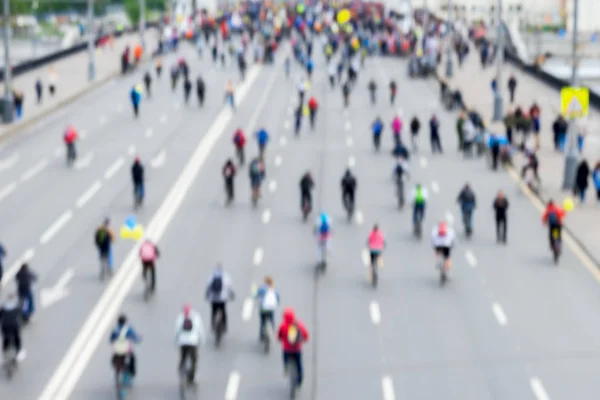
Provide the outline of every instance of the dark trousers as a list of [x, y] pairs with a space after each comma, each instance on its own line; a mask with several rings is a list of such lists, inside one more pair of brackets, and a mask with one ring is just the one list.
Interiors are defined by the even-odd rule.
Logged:
[[354, 191], [350, 190], [344, 190], [342, 194], [342, 198], [344, 207], [350, 208], [353, 207], [355, 199], [355, 195]]
[[15, 327], [7, 327], [2, 328], [3, 345], [2, 349], [4, 353], [9, 350], [11, 346], [15, 346], [14, 347], [17, 353], [21, 351], [21, 337], [19, 328]]
[[139, 103], [133, 103], [134, 116], [137, 117], [138, 117], [139, 113]]
[[261, 341], [263, 338], [264, 329], [266, 329], [268, 323], [269, 323], [274, 332], [275, 329], [274, 320], [274, 312], [272, 311], [261, 311], [260, 314], [260, 329], [259, 333]]
[[436, 152], [440, 153], [444, 153], [443, 152], [439, 136], [438, 134], [432, 134], [430, 139], [431, 143], [431, 147], [432, 153], [436, 153]]
[[549, 226], [549, 242], [551, 249], [553, 244], [554, 239], [552, 233], [553, 230], [558, 230], [558, 240], [560, 241], [562, 237], [562, 226], [558, 225], [556, 226]]
[[22, 305], [23, 317], [26, 322], [35, 311], [35, 306], [33, 292], [30, 288], [29, 290], [19, 290], [19, 300], [21, 301]]
[[302, 356], [300, 352], [289, 352], [283, 351], [283, 359], [284, 367], [287, 373], [287, 368], [288, 362], [294, 363], [296, 368], [298, 380], [298, 385], [301, 385], [303, 380], [303, 369]]
[[225, 186], [228, 198], [233, 199], [234, 197], [234, 191], [233, 178], [225, 178]]
[[191, 362], [191, 367], [188, 374], [187, 379], [190, 384], [194, 381], [198, 355], [198, 350], [197, 346], [188, 345], [184, 345], [180, 347], [180, 356], [179, 369], [181, 372], [185, 368], [185, 364], [188, 357], [190, 358]]
[[497, 216], [496, 219], [496, 225], [497, 241], [499, 242], [506, 243], [507, 239], [507, 220], [505, 216]]
[[222, 302], [215, 302], [211, 303], [211, 326], [214, 331], [215, 325], [215, 319], [217, 314], [219, 310], [222, 312], [223, 321], [223, 325], [225, 332], [227, 329], [227, 320], [226, 303]]
[[143, 274], [143, 278], [145, 282], [148, 278], [148, 273], [149, 275], [150, 280], [151, 278], [150, 284], [150, 288], [153, 293], [155, 291], [156, 279], [156, 271], [154, 261], [144, 261], [142, 262]]
[[312, 199], [311, 192], [309, 191], [301, 191], [301, 205], [300, 203], [301, 209], [304, 209], [304, 202], [307, 201], [309, 206], [309, 211], [312, 207]]

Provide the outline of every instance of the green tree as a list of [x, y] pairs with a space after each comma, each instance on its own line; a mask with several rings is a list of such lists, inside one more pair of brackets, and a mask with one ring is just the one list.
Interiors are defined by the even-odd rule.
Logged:
[[125, 0], [124, 3], [125, 10], [133, 26], [137, 26], [139, 22], [141, 13], [140, 10], [139, 0]]

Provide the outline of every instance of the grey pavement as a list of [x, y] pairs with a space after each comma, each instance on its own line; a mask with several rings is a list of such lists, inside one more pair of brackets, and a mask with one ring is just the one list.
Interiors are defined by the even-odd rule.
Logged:
[[[181, 100], [181, 93], [171, 94], [167, 82], [157, 83], [155, 99], [143, 102], [140, 121], [133, 121], [125, 100], [122, 114], [113, 93], [126, 91], [139, 76], [125, 78], [92, 94], [66, 112], [78, 115], [90, 135], [81, 144], [81, 155], [94, 150], [93, 162], [78, 171], [67, 171], [59, 158], [8, 196], [4, 218], [15, 218], [9, 226], [0, 226], [12, 262], [29, 247], [37, 249], [31, 264], [43, 276], [39, 287], [51, 287], [69, 267], [75, 270], [68, 297], [42, 311], [24, 337], [29, 354], [12, 382], [0, 381], [1, 398], [37, 399], [58, 369], [65, 374], [49, 398], [96, 400], [114, 395], [106, 326], [113, 324], [115, 312], [124, 311], [144, 338], [137, 351], [139, 369], [131, 399], [171, 399], [178, 395], [173, 321], [184, 303], [192, 302], [208, 324], [209, 308], [203, 299], [205, 284], [216, 262], [222, 262], [233, 279], [237, 297], [228, 307], [230, 326], [221, 349], [215, 349], [211, 338], [200, 351], [199, 398], [274, 399], [287, 395], [278, 348], [264, 356], [258, 344], [258, 320], [250, 301], [251, 287], [268, 274], [273, 276], [284, 306], [293, 306], [311, 334], [303, 353], [307, 378], [300, 397], [304, 399], [360, 398], [371, 399], [592, 399], [600, 388], [596, 375], [599, 365], [598, 283], [569, 248], [557, 268], [553, 265], [538, 214], [507, 174], [493, 174], [479, 163], [456, 154], [455, 116], [439, 107], [437, 85], [431, 81], [407, 80], [405, 61], [394, 59], [368, 59], [348, 110], [343, 110], [340, 89], [329, 90], [323, 59], [319, 53], [311, 90], [321, 103], [315, 133], [306, 128], [297, 140], [290, 131], [299, 68], [294, 64], [292, 81], [284, 79], [281, 55], [275, 66], [251, 67], [246, 84], [238, 85], [242, 102], [237, 112], [221, 111], [224, 81], [237, 76], [234, 68], [212, 69], [209, 62], [192, 62], [192, 72], [205, 71], [209, 85], [207, 110], [173, 106]], [[394, 193], [389, 123], [396, 112], [406, 120], [417, 114], [424, 124], [434, 111], [440, 118], [445, 155], [431, 156], [426, 129], [421, 134], [421, 151], [411, 157], [412, 184], [420, 182], [430, 188], [425, 233], [439, 220], [460, 221], [455, 198], [465, 181], [469, 181], [478, 195], [474, 238], [466, 239], [458, 222], [452, 281], [441, 290], [427, 234], [420, 242], [411, 236], [410, 209], [397, 210]], [[109, 214], [116, 229], [131, 211], [131, 191], [127, 170], [130, 144], [147, 160], [164, 150], [168, 160], [160, 168], [148, 168], [147, 202], [138, 217], [159, 240], [158, 291], [151, 303], [144, 303], [138, 267], [126, 260], [134, 244], [118, 240], [115, 257], [120, 269], [110, 284], [99, 283], [92, 234], [98, 222]], [[225, 208], [220, 169], [225, 159], [233, 156], [231, 136], [238, 126], [250, 133], [263, 126], [272, 134], [266, 154], [267, 177], [258, 209], [251, 208], [245, 167], [236, 179], [236, 201]], [[316, 246], [310, 225], [300, 219], [298, 179], [309, 168], [316, 180], [315, 213], [324, 208], [334, 219], [329, 265], [326, 275], [315, 277]], [[15, 181], [47, 152], [50, 158], [59, 135], [43, 128], [8, 143], [6, 152], [38, 152], [2, 173]], [[378, 290], [370, 288], [362, 253], [372, 223], [379, 222], [388, 242]], [[491, 204], [497, 190], [504, 189], [510, 202], [508, 246], [496, 244]], [[358, 176], [356, 220], [347, 223], [340, 199], [339, 180], [348, 163]], [[73, 209], [73, 218], [44, 246], [37, 239], [67, 207]], [[381, 155], [372, 150], [370, 124], [377, 114], [386, 121]], [[78, 196], [97, 180], [102, 181], [102, 189], [80, 208], [74, 206]], [[392, 76], [399, 82], [399, 97], [394, 107], [386, 103], [386, 86]], [[380, 85], [379, 105], [368, 104], [367, 81], [373, 76]], [[128, 161], [110, 180], [102, 175], [119, 156]], [[61, 362], [75, 348], [74, 363]], [[255, 154], [254, 140], [249, 140], [248, 155]], [[176, 190], [188, 181], [190, 190]], [[97, 315], [98, 324], [86, 329]]]
[[[529, 108], [535, 101], [541, 109], [541, 150], [537, 153], [540, 160], [540, 174], [542, 181], [542, 194], [545, 199], [552, 198], [561, 202], [571, 194], [562, 190], [564, 159], [563, 154], [555, 152], [553, 143], [552, 124], [560, 111], [560, 92], [526, 74], [508, 62], [503, 65], [503, 81], [500, 85], [503, 91], [505, 111], [520, 105], [524, 110]], [[461, 89], [467, 106], [476, 108], [490, 122], [493, 115], [493, 96], [490, 85], [495, 76], [496, 68], [490, 67], [483, 70], [473, 53], [461, 69], [456, 68], [454, 77], [449, 80], [450, 84]], [[596, 203], [593, 184], [591, 181], [586, 204], [577, 204], [575, 210], [569, 214], [566, 223], [578, 239], [593, 256], [596, 260], [600, 260], [600, 251], [597, 240], [600, 235], [600, 211]], [[582, 157], [586, 158], [591, 168], [600, 160], [600, 112], [591, 106], [589, 116], [578, 123], [579, 127], [585, 134], [585, 141]], [[512, 73], [518, 81], [514, 105], [509, 104], [507, 81]], [[503, 124], [491, 123], [493, 129], [504, 132]], [[525, 162], [517, 157], [519, 168]]]
[[[20, 75], [13, 79], [12, 84], [13, 90], [24, 92], [24, 101], [22, 122], [28, 121], [48, 112], [75, 96], [95, 87], [88, 79], [89, 52], [83, 51]], [[96, 73], [95, 82], [102, 82], [114, 76], [120, 72], [120, 55], [127, 45], [132, 46], [139, 42], [139, 34], [135, 33], [115, 38], [113, 46], [107, 45], [95, 49], [95, 63]], [[149, 29], [146, 33], [149, 51], [154, 49], [156, 45], [155, 40], [158, 36], [155, 29]], [[42, 102], [38, 105], [35, 90], [35, 83], [40, 78], [44, 86]], [[56, 75], [55, 81], [56, 91], [54, 96], [50, 96], [48, 87], [51, 81], [51, 69]], [[0, 124], [0, 137], [9, 129], [13, 128], [14, 123], [9, 125], [5, 124]]]

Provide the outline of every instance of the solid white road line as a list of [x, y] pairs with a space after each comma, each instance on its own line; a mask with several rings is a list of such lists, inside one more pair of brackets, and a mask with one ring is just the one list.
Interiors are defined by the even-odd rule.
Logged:
[[383, 400], [395, 400], [395, 395], [393, 383], [392, 378], [389, 376], [384, 376], [382, 379], [382, 384]]
[[23, 263], [28, 262], [33, 258], [35, 254], [35, 250], [33, 248], [29, 248], [24, 252], [22, 256], [15, 261], [9, 268], [4, 271], [3, 279], [0, 283], [0, 287], [3, 288], [8, 285], [8, 284], [16, 275], [21, 267]]
[[3, 171], [8, 169], [15, 165], [18, 161], [19, 159], [19, 155], [15, 154], [13, 154], [13, 155], [4, 160], [0, 160], [0, 171]]
[[468, 264], [473, 268], [476, 267], [477, 264], [477, 260], [474, 254], [469, 250], [467, 250], [465, 254], [466, 259]]
[[253, 306], [253, 302], [252, 298], [246, 298], [243, 305], [242, 314], [242, 320], [247, 322], [251, 319], [252, 315]]
[[133, 156], [135, 153], [136, 149], [134, 145], [131, 145], [129, 146], [127, 151], [128, 155]]
[[434, 193], [438, 193], [440, 189], [439, 184], [435, 181], [434, 180], [431, 184], [432, 190]]
[[239, 388], [241, 376], [238, 371], [233, 371], [230, 375], [228, 381], [225, 394], [225, 400], [236, 400], [238, 395]]
[[428, 163], [427, 159], [423, 156], [421, 156], [419, 160], [420, 164], [420, 165], [422, 168], [426, 168], [428, 164]]
[[498, 322], [500, 326], [506, 326], [508, 321], [503, 309], [501, 305], [497, 303], [492, 304], [492, 309], [497, 321]]
[[370, 255], [369, 250], [365, 249], [364, 248], [361, 252], [361, 258], [363, 263], [365, 267], [368, 267], [370, 264]]
[[[139, 281], [139, 243], [137, 243], [128, 254], [91, 312], [50, 379], [38, 400], [67, 400], [73, 391], [99, 345], [103, 340], [121, 307], [122, 303], [135, 283]], [[199, 172], [217, 142], [224, 132], [233, 115], [229, 107], [225, 107], [218, 115], [207, 132], [201, 139], [193, 154], [159, 208], [150, 221], [146, 230], [146, 236], [155, 243], [159, 243], [166, 230], [186, 196]], [[254, 66], [249, 69], [247, 77], [237, 90], [238, 102], [242, 102], [260, 72], [261, 66]], [[271, 78], [273, 82], [278, 74], [274, 73]], [[266, 90], [263, 95], [268, 96], [270, 91]]]
[[12, 182], [0, 190], [0, 201], [4, 200], [7, 197], [16, 190], [17, 186], [18, 185], [14, 182]]
[[116, 173], [123, 165], [124, 161], [123, 157], [121, 157], [115, 161], [106, 171], [103, 177], [107, 180], [111, 179]]
[[287, 141], [288, 140], [284, 137], [281, 137], [280, 140], [280, 144], [283, 148], [286, 145]]
[[277, 155], [274, 160], [274, 165], [278, 167], [282, 165], [282, 157], [278, 155]]
[[255, 251], [253, 257], [253, 263], [255, 266], [259, 266], [262, 262], [264, 254], [264, 252], [262, 248], [258, 247]]
[[369, 309], [370, 311], [371, 321], [372, 319], [373, 324], [378, 325], [381, 321], [381, 315], [380, 308], [377, 302], [375, 301], [371, 301]]
[[530, 381], [530, 385], [533, 392], [537, 400], [550, 400], [550, 398], [544, 388], [540, 379], [536, 377], [532, 377]]
[[275, 180], [271, 180], [268, 185], [268, 188], [270, 192], [275, 192], [277, 188], [277, 184]]
[[268, 224], [271, 218], [271, 213], [269, 209], [265, 209], [263, 212], [262, 217], [262, 221], [264, 224]]
[[347, 137], [346, 139], [346, 143], [347, 147], [352, 147], [353, 145], [353, 138], [351, 137]]
[[45, 231], [41, 237], [40, 242], [41, 244], [45, 244], [49, 242], [73, 217], [73, 213], [71, 210], [67, 210]]
[[356, 160], [354, 156], [350, 156], [348, 160], [348, 166], [350, 167], [354, 167], [356, 164]]
[[149, 128], [148, 128], [145, 133], [145, 137], [148, 138], [152, 137], [153, 133], [153, 130]]
[[79, 197], [76, 202], [76, 206], [77, 208], [81, 208], [100, 190], [102, 185], [100, 181], [97, 181]]
[[36, 175], [42, 171], [48, 165], [48, 161], [46, 160], [42, 160], [36, 164], [22, 175], [21, 180], [23, 181], [27, 181], [31, 179]]
[[362, 212], [359, 210], [358, 209], [355, 213], [354, 218], [355, 216], [355, 223], [358, 225], [362, 225], [364, 218]]

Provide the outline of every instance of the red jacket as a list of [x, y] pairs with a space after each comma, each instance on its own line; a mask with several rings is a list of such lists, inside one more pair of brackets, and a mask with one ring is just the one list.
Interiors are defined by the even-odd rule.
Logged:
[[246, 139], [242, 130], [240, 129], [238, 129], [235, 133], [233, 139], [233, 141], [236, 147], [242, 147], [245, 145]]
[[72, 127], [68, 127], [64, 135], [64, 140], [66, 144], [71, 144], [75, 142], [77, 138], [77, 134], [74, 128]]
[[559, 222], [562, 226], [563, 217], [564, 218], [566, 214], [564, 210], [558, 206], [557, 207], [554, 203], [553, 205], [547, 207], [543, 215], [542, 219], [544, 224], [547, 223], [548, 215], [553, 212], [558, 216]]
[[313, 111], [317, 110], [318, 104], [315, 98], [313, 97], [312, 96], [308, 103], [309, 109]]
[[[278, 337], [282, 344], [283, 350], [285, 352], [301, 352], [302, 348], [302, 343], [307, 342], [309, 337], [308, 332], [304, 325], [300, 321], [295, 318], [295, 314], [293, 310], [288, 308], [289, 309], [284, 310], [283, 321], [280, 326], [278, 332]], [[290, 344], [288, 340], [288, 330], [292, 324], [295, 324], [299, 331], [302, 337], [302, 340], [298, 344], [294, 345]]]

